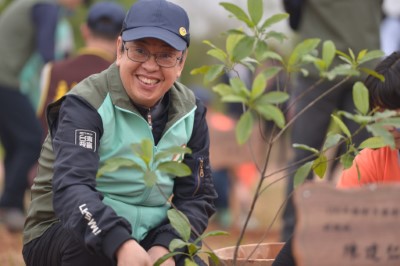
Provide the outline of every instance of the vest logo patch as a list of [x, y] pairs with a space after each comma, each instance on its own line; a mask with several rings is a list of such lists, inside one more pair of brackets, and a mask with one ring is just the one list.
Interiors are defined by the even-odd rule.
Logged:
[[81, 146], [82, 147], [93, 151], [94, 153], [96, 150], [96, 132], [90, 130], [78, 129], [76, 130], [75, 131], [75, 145]]

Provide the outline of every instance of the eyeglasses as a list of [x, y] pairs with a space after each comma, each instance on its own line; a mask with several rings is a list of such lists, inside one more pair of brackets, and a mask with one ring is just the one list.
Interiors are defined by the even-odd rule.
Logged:
[[179, 61], [182, 59], [182, 56], [178, 57], [176, 57], [175, 53], [169, 52], [164, 52], [152, 54], [150, 52], [143, 48], [136, 46], [127, 47], [125, 43], [126, 42], [123, 43], [124, 47], [124, 48], [127, 52], [127, 57], [131, 60], [135, 62], [143, 63], [149, 60], [151, 56], [154, 56], [156, 63], [161, 67], [167, 68], [174, 67], [177, 63]]

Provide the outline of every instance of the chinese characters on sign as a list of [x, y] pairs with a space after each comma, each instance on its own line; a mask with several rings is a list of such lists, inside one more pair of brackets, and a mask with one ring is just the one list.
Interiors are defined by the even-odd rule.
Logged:
[[295, 196], [295, 203], [297, 208], [298, 216], [294, 240], [294, 253], [299, 266], [328, 266], [332, 265], [351, 266], [392, 266], [400, 265], [400, 185], [386, 185], [350, 190], [340, 190], [329, 185], [318, 183], [305, 185], [297, 190]]

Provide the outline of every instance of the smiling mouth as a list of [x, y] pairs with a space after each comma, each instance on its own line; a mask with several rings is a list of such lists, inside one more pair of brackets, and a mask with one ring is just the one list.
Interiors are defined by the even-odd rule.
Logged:
[[154, 85], [158, 83], [160, 81], [157, 79], [150, 79], [142, 76], [138, 76], [138, 79], [143, 83], [147, 85]]

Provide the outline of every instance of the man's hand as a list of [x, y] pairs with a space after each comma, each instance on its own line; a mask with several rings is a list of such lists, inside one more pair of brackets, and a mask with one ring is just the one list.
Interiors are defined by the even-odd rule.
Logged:
[[[160, 258], [166, 254], [170, 253], [169, 252], [165, 247], [159, 246], [154, 246], [148, 250], [148, 253], [150, 257], [153, 264]], [[175, 262], [173, 258], [172, 257], [170, 258], [161, 265], [163, 266], [175, 266]]]
[[116, 253], [117, 263], [118, 266], [151, 266], [153, 265], [152, 260], [148, 253], [134, 240], [129, 240], [125, 242], [119, 247], [119, 248]]

